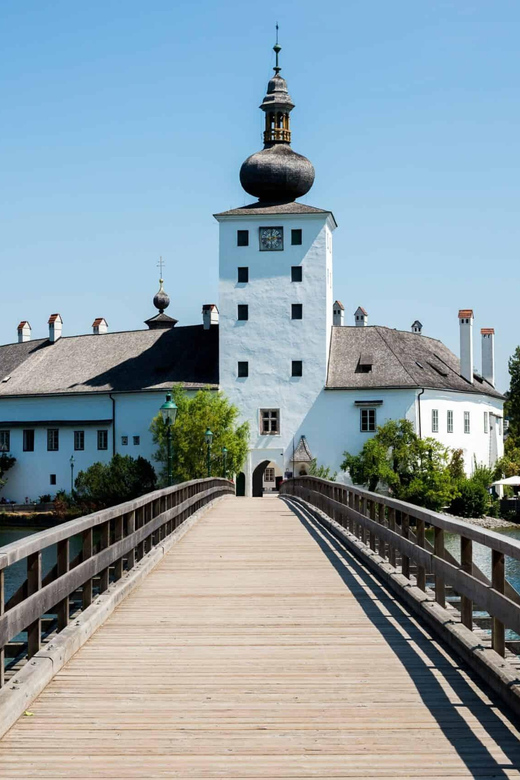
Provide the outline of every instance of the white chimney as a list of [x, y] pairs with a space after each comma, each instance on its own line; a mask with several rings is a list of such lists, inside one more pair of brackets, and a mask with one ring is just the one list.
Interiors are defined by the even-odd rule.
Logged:
[[219, 314], [217, 306], [214, 304], [205, 304], [202, 308], [203, 322], [203, 326], [205, 330], [210, 329], [211, 325], [218, 325], [219, 321]]
[[368, 325], [368, 315], [366, 311], [362, 307], [358, 307], [355, 313], [355, 325], [358, 326], [363, 326], [363, 327]]
[[29, 321], [21, 321], [17, 329], [18, 339], [18, 343], [28, 342], [31, 338], [31, 327]]
[[97, 335], [104, 334], [108, 332], [108, 324], [104, 318], [96, 318], [92, 325], [93, 330], [93, 334]]
[[460, 310], [458, 315], [460, 328], [460, 371], [462, 376], [469, 382], [473, 384], [473, 318], [474, 320], [473, 310], [466, 309]]
[[487, 381], [494, 387], [495, 385], [495, 371], [494, 348], [494, 329], [490, 328], [481, 328], [482, 346], [482, 372], [483, 378]]
[[58, 341], [62, 334], [62, 328], [63, 322], [61, 317], [59, 313], [51, 315], [48, 321], [49, 329], [49, 342], [54, 343]]
[[344, 325], [344, 308], [343, 304], [339, 301], [335, 301], [333, 305], [333, 326], [337, 327]]
[[417, 334], [422, 334], [422, 328], [423, 328], [422, 324], [419, 320], [415, 320], [411, 327], [411, 332]]

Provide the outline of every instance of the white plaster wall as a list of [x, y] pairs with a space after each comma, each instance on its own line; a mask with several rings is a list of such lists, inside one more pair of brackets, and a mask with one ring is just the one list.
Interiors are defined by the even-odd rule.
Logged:
[[[250, 476], [257, 464], [265, 460], [273, 461], [283, 470], [295, 435], [325, 385], [332, 320], [332, 238], [333, 222], [328, 214], [311, 215], [240, 216], [220, 218], [220, 274], [219, 291], [220, 385], [225, 393], [239, 408], [242, 420], [248, 420], [251, 428], [251, 449], [246, 468], [246, 493], [250, 492]], [[284, 251], [259, 251], [259, 230], [260, 226], [284, 226]], [[259, 410], [263, 408], [280, 408], [280, 436], [265, 436], [260, 434]], [[303, 375], [300, 379], [291, 377], [291, 360], [303, 360]], [[291, 320], [291, 303], [303, 303], [303, 320]], [[249, 247], [238, 247], [237, 244], [237, 229], [249, 231]], [[302, 264], [303, 282], [291, 283], [291, 266]], [[237, 378], [237, 361], [249, 361], [249, 374], [247, 378]], [[237, 304], [248, 304], [249, 320], [244, 322], [237, 321]], [[246, 285], [237, 282], [238, 266], [248, 266], [249, 281]], [[291, 246], [291, 229], [302, 229], [302, 246]]]

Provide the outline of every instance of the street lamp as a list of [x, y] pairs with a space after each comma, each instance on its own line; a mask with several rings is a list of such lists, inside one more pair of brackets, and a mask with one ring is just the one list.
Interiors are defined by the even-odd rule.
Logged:
[[213, 438], [213, 433], [208, 427], [205, 433], [205, 440], [207, 447], [207, 476], [210, 477], [211, 475], [211, 446]]
[[173, 482], [172, 467], [172, 427], [175, 423], [177, 412], [177, 405], [172, 400], [171, 393], [167, 393], [165, 403], [160, 408], [161, 415], [166, 426], [167, 438], [167, 478], [168, 486], [171, 486]]
[[226, 478], [227, 476], [227, 455], [228, 451], [226, 447], [224, 447], [226, 446], [222, 447], [223, 463], [223, 477]]
[[71, 493], [73, 492], [74, 486], [74, 468], [75, 460], [73, 455], [71, 455], [69, 462], [70, 462], [71, 476]]

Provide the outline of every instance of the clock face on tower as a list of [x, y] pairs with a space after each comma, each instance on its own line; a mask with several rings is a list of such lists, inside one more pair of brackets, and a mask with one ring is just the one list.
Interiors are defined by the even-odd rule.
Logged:
[[278, 251], [283, 250], [283, 227], [260, 227], [259, 231], [260, 249], [262, 251]]

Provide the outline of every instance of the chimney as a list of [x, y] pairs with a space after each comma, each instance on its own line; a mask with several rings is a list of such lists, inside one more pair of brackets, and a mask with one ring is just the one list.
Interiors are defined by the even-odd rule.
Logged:
[[339, 301], [335, 301], [333, 305], [333, 326], [337, 327], [344, 325], [344, 308], [343, 304]]
[[481, 328], [482, 346], [482, 374], [484, 379], [494, 387], [495, 385], [495, 371], [494, 348], [494, 329], [490, 328]]
[[62, 328], [63, 322], [61, 317], [59, 313], [51, 315], [48, 321], [49, 329], [49, 342], [54, 343], [58, 341], [62, 334]]
[[411, 327], [411, 332], [417, 334], [421, 335], [422, 333], [422, 328], [423, 328], [422, 324], [419, 320], [415, 320]]
[[206, 331], [213, 325], [218, 325], [219, 321], [219, 314], [217, 306], [214, 304], [206, 304], [202, 306], [203, 323], [203, 327]]
[[18, 339], [18, 343], [28, 342], [31, 338], [31, 327], [29, 321], [21, 321], [17, 329]]
[[366, 311], [360, 305], [355, 313], [355, 325], [358, 326], [364, 327], [368, 325], [368, 315]]
[[458, 314], [460, 329], [460, 371], [463, 378], [473, 384], [473, 321], [474, 317], [472, 309], [459, 310]]
[[108, 329], [108, 324], [104, 318], [96, 318], [92, 325], [94, 335], [98, 335], [107, 333]]

